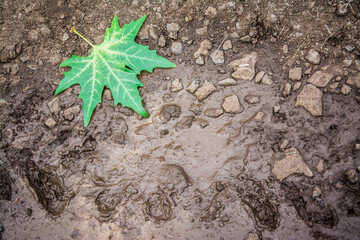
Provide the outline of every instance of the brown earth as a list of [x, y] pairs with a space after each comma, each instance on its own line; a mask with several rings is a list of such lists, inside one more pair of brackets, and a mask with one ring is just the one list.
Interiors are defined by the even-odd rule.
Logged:
[[[360, 162], [360, 29], [360, 1], [194, 1], [126, 1], [54, 0], [44, 1], [2, 0], [1, 5], [0, 62], [0, 232], [2, 239], [360, 239], [360, 187], [358, 178]], [[147, 19], [137, 40], [178, 65], [173, 69], [157, 69], [152, 73], [143, 73], [138, 77], [145, 85], [139, 89], [145, 106], [151, 116], [145, 120], [129, 109], [114, 105], [107, 89], [102, 102], [95, 111], [88, 127], [83, 128], [82, 102], [78, 97], [80, 89], [77, 85], [54, 97], [54, 92], [66, 69], [58, 67], [60, 63], [72, 55], [87, 56], [92, 48], [69, 30], [73, 26], [92, 42], [99, 44], [114, 15], [118, 15], [120, 26], [147, 14]], [[217, 89], [202, 100], [198, 93], [193, 94], [185, 89], [195, 80], [202, 85], [207, 82]], [[212, 44], [209, 53], [202, 56], [204, 64], [193, 55], [205, 39]], [[326, 78], [307, 80], [319, 70], [327, 73]], [[224, 86], [217, 81], [233, 77], [236, 85]], [[168, 23], [178, 23], [180, 30], [168, 31]], [[170, 91], [179, 82], [184, 86], [182, 90]], [[210, 56], [213, 52], [220, 64], [215, 64]], [[165, 37], [166, 46], [157, 43]], [[174, 49], [180, 42], [184, 50]], [[219, 58], [224, 53], [224, 62]]]

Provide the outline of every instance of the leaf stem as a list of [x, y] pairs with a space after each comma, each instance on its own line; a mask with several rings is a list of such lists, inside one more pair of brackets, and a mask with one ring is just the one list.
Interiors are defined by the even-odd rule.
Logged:
[[83, 39], [89, 44], [93, 47], [96, 47], [94, 45], [83, 36], [79, 33], [78, 33], [74, 27], [72, 27], [72, 30], [71, 28], [70, 32], [74, 32]]

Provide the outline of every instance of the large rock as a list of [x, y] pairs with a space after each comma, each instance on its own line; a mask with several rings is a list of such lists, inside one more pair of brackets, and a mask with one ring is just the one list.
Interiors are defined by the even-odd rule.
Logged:
[[310, 84], [308, 84], [304, 86], [302, 90], [297, 97], [295, 106], [302, 106], [314, 116], [321, 116], [322, 114], [322, 99], [323, 93], [316, 87]]
[[308, 177], [312, 177], [314, 176], [311, 170], [306, 163], [304, 163], [301, 156], [299, 152], [295, 147], [292, 147], [284, 151], [285, 155], [286, 155], [283, 159], [276, 161], [275, 162], [273, 167], [272, 172], [279, 181], [281, 181], [289, 176], [293, 174], [302, 174]]
[[312, 84], [318, 87], [325, 87], [330, 81], [333, 77], [333, 74], [322, 71], [316, 71], [307, 81], [307, 82]]
[[253, 78], [255, 74], [255, 66], [257, 59], [257, 54], [256, 52], [252, 52], [252, 53], [244, 55], [242, 59], [235, 60], [230, 63], [230, 66], [235, 72], [232, 73], [232, 77], [238, 80], [239, 79], [247, 80], [251, 81]]

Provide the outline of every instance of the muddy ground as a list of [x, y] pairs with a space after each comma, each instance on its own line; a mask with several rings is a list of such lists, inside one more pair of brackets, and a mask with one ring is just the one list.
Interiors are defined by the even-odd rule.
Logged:
[[[195, 1], [128, 1], [52, 0], [44, 1], [2, 0], [1, 4], [0, 125], [0, 230], [2, 239], [360, 239], [360, 189], [359, 185], [360, 147], [360, 39], [360, 1]], [[66, 69], [58, 65], [73, 54], [86, 57], [91, 49], [87, 43], [69, 31], [73, 25], [93, 43], [99, 44], [114, 15], [118, 15], [120, 26], [147, 14], [147, 19], [136, 41], [147, 46], [178, 65], [173, 69], [159, 69], [138, 76], [145, 86], [139, 89], [145, 107], [151, 116], [143, 119], [129, 109], [113, 105], [111, 94], [106, 89], [102, 102], [97, 108], [88, 127], [83, 127], [82, 101], [78, 97], [80, 86], [75, 86], [54, 97], [54, 92]]]

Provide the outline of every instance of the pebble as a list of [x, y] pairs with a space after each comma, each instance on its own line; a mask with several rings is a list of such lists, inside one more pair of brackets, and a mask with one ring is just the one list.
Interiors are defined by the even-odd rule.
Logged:
[[321, 192], [322, 193], [320, 188], [316, 186], [313, 188], [312, 195], [312, 197], [315, 198], [317, 198], [321, 196]]
[[64, 42], [68, 40], [69, 38], [69, 37], [68, 33], [64, 33], [62, 37], [62, 41]]
[[265, 74], [263, 78], [261, 79], [261, 83], [267, 85], [271, 85], [273, 82], [269, 76], [268, 74]]
[[183, 89], [183, 83], [179, 80], [181, 79], [174, 79], [176, 80], [172, 81], [170, 91], [173, 92], [177, 92]]
[[140, 39], [145, 40], [149, 39], [149, 25], [146, 25], [142, 27], [138, 33], [137, 36]]
[[199, 65], [204, 65], [205, 63], [205, 62], [202, 56], [199, 56], [196, 60], [196, 64]]
[[322, 159], [320, 159], [316, 167], [318, 172], [321, 173], [323, 172], [325, 167], [324, 162], [324, 160]]
[[338, 90], [337, 89], [339, 85], [339, 82], [335, 82], [335, 83], [330, 84], [329, 89], [329, 91], [334, 93], [338, 93]]
[[255, 83], [260, 83], [261, 81], [261, 80], [265, 74], [265, 72], [263, 71], [261, 71], [257, 73], [254, 80]]
[[288, 45], [285, 44], [285, 46], [284, 44], [282, 50], [284, 54], [287, 54], [288, 52]]
[[302, 68], [300, 67], [296, 67], [289, 70], [289, 76], [288, 74], [289, 79], [298, 81], [301, 80], [302, 76]]
[[260, 240], [259, 236], [255, 233], [251, 232], [250, 233], [249, 231], [247, 240]]
[[255, 66], [257, 59], [257, 54], [256, 52], [252, 52], [252, 53], [243, 55], [243, 58], [236, 60], [232, 61], [229, 65], [235, 72], [233, 72], [231, 76], [235, 79], [240, 79], [247, 80], [251, 81], [253, 78], [255, 74]]
[[252, 38], [248, 35], [242, 37], [241, 36], [240, 41], [245, 42], [251, 42], [252, 40]]
[[306, 84], [303, 88], [299, 95], [297, 97], [296, 101], [295, 106], [302, 106], [314, 116], [322, 116], [323, 107], [322, 106], [322, 99], [323, 95], [322, 91], [313, 85], [309, 84]]
[[341, 89], [341, 93], [345, 95], [348, 95], [351, 91], [351, 87], [345, 84], [344, 83]]
[[180, 27], [178, 23], [168, 23], [166, 27], [168, 32], [170, 33], [177, 32], [180, 30]]
[[243, 111], [244, 109], [242, 105], [241, 105], [237, 96], [235, 95], [231, 95], [233, 96], [226, 97], [223, 102], [222, 107], [223, 108], [225, 112], [230, 113], [239, 113]]
[[301, 82], [296, 82], [293, 87], [293, 91], [298, 91], [296, 90], [300, 89], [301, 85]]
[[158, 38], [158, 36], [155, 30], [155, 28], [153, 24], [150, 24], [149, 27], [149, 34], [152, 39], [157, 40]]
[[214, 64], [223, 64], [225, 60], [224, 59], [224, 52], [220, 50], [216, 50], [218, 51], [214, 51], [210, 56]]
[[171, 47], [171, 51], [175, 54], [178, 55], [182, 53], [184, 48], [181, 42], [173, 42]]
[[207, 81], [205, 81], [205, 82], [195, 93], [195, 95], [199, 101], [201, 101], [205, 99], [210, 95], [216, 90], [215, 86], [211, 83]]
[[248, 95], [250, 96], [246, 96], [245, 99], [245, 101], [250, 104], [255, 104], [259, 103], [260, 100], [258, 96]]
[[209, 51], [212, 47], [212, 43], [208, 40], [207, 39], [205, 40], [200, 43], [200, 47], [199, 48], [194, 54], [194, 58], [198, 58], [201, 55], [205, 56], [206, 55], [207, 55]]
[[223, 114], [224, 113], [223, 109], [215, 108], [209, 108], [204, 111], [204, 115], [209, 117], [216, 118]]
[[223, 46], [223, 50], [226, 50], [224, 51], [231, 49], [232, 49], [232, 45], [231, 40], [228, 40], [224, 42]]
[[322, 71], [316, 71], [316, 72], [312, 74], [312, 75], [307, 81], [307, 82], [312, 84], [318, 87], [325, 87], [330, 81], [333, 77], [333, 74]]
[[311, 170], [305, 162], [304, 163], [302, 157], [299, 152], [295, 147], [292, 147], [284, 151], [285, 155], [283, 159], [275, 161], [274, 165], [272, 169], [272, 172], [279, 181], [281, 181], [289, 176], [293, 174], [302, 174], [308, 177], [312, 177], [314, 176]]
[[265, 114], [263, 112], [259, 112], [255, 115], [254, 120], [262, 121], [262, 119]]
[[281, 143], [280, 148], [282, 150], [284, 149], [288, 146], [289, 142], [289, 141], [290, 140], [286, 139]]
[[159, 38], [158, 42], [158, 46], [163, 47], [167, 46], [166, 45], [166, 40], [164, 35], [161, 35]]
[[292, 88], [291, 84], [287, 83], [286, 83], [284, 87], [284, 89], [282, 93], [284, 97], [286, 97], [290, 95], [291, 91], [291, 86]]
[[347, 45], [344, 47], [346, 51], [350, 52], [354, 50], [356, 48], [352, 45]]
[[226, 79], [219, 81], [218, 80], [218, 85], [221, 86], [233, 86], [237, 84], [236, 80], [235, 80], [231, 78], [226, 78]]
[[276, 107], [275, 105], [273, 109], [274, 113], [278, 113], [280, 111], [281, 107], [282, 106], [277, 105]]
[[58, 114], [60, 111], [60, 106], [59, 102], [58, 97], [53, 98], [48, 104], [47, 104], [50, 111], [52, 113]]
[[356, 143], [355, 146], [355, 150], [360, 150], [360, 144], [358, 143]]
[[109, 91], [111, 90], [107, 88], [105, 89], [103, 94], [106, 100], [109, 101], [113, 100], [111, 91]]
[[200, 85], [200, 80], [194, 80], [187, 88], [186, 90], [191, 93], [193, 93], [197, 90]]
[[216, 8], [215, 8], [211, 6], [210, 6], [206, 9], [205, 14], [205, 16], [208, 16], [209, 18], [213, 18], [217, 15], [217, 11]]
[[51, 129], [52, 128], [56, 125], [56, 121], [52, 118], [51, 117], [49, 118], [45, 121], [45, 125], [49, 128]]
[[196, 30], [196, 34], [199, 35], [203, 35], [207, 33], [207, 28], [205, 25], [205, 27], [197, 29]]
[[64, 117], [65, 119], [70, 121], [74, 119], [75, 115], [79, 113], [80, 111], [80, 106], [76, 105], [77, 106], [71, 107], [69, 108], [64, 111]]
[[345, 176], [346, 176], [348, 181], [353, 184], [357, 183], [358, 181], [358, 177], [357, 173], [355, 169], [349, 169], [345, 172]]
[[306, 58], [308, 61], [309, 62], [313, 64], [318, 65], [320, 63], [321, 57], [319, 53], [313, 49], [310, 49], [307, 54]]

